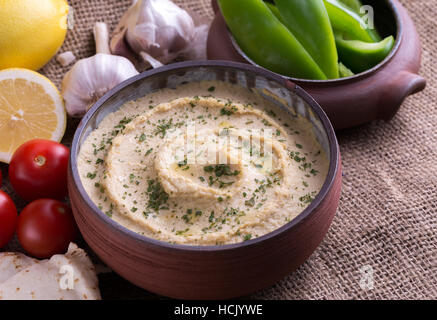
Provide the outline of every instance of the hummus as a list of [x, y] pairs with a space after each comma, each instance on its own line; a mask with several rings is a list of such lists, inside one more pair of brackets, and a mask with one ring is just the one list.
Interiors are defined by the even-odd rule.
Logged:
[[78, 170], [85, 189], [94, 203], [107, 215], [125, 227], [148, 237], [173, 243], [196, 245], [211, 245], [235, 243], [262, 236], [282, 226], [293, 219], [309, 205], [321, 189], [327, 174], [329, 163], [307, 120], [299, 116], [286, 113], [260, 96], [243, 88], [222, 82], [187, 83], [176, 89], [165, 89], [127, 103], [116, 112], [108, 115], [88, 137], [82, 146], [78, 159]]

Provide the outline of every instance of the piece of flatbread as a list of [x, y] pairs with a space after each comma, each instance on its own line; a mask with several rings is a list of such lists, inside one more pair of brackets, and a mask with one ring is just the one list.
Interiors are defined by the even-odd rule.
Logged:
[[[15, 273], [12, 271], [13, 267], [5, 268], [11, 276], [2, 282], [0, 280], [0, 299], [11, 300], [29, 300], [33, 299], [38, 300], [100, 300], [101, 297], [98, 285], [98, 279], [93, 265], [85, 251], [79, 248], [75, 244], [71, 243], [65, 255], [55, 255], [49, 260], [38, 261], [28, 260], [20, 254], [13, 256], [6, 255], [3, 257], [13, 262], [15, 256], [19, 271]], [[20, 267], [26, 263], [29, 265], [25, 268]], [[4, 264], [0, 260], [0, 266]]]
[[16, 274], [29, 267], [30, 266], [39, 262], [38, 260], [31, 258], [21, 253], [9, 252], [0, 252], [0, 285], [7, 280]]

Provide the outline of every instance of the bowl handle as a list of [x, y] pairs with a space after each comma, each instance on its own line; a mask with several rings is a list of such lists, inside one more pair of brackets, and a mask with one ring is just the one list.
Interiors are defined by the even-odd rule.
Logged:
[[396, 113], [405, 99], [410, 95], [417, 93], [423, 90], [426, 86], [426, 79], [417, 74], [406, 71], [402, 71], [387, 85], [381, 96], [379, 106], [380, 118], [388, 121], [393, 118]]

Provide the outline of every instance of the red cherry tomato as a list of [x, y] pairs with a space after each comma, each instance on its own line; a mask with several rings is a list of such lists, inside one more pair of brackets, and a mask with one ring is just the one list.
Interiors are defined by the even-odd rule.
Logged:
[[31, 255], [38, 258], [49, 258], [55, 254], [66, 253], [70, 242], [74, 241], [77, 234], [77, 228], [71, 210], [69, 206], [59, 201], [50, 199], [39, 199], [26, 206], [20, 214], [18, 218], [17, 233], [18, 239], [23, 249]]
[[17, 211], [14, 203], [10, 197], [4, 192], [0, 190], [0, 248], [4, 247], [12, 238], [15, 232], [17, 223]]
[[2, 180], [2, 174], [0, 170], [0, 186], [1, 188]]
[[9, 177], [12, 185], [16, 192], [24, 199], [28, 201], [44, 198], [63, 199], [67, 194], [67, 172], [69, 153], [69, 149], [63, 145], [53, 141], [40, 139], [36, 139], [27, 142], [20, 146], [14, 153], [11, 160], [9, 168]]

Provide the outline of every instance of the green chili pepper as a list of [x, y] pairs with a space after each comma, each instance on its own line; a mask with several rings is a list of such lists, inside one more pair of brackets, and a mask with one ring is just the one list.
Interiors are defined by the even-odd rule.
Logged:
[[380, 40], [377, 35], [365, 26], [364, 22], [361, 18], [360, 15], [354, 12], [337, 0], [324, 0], [325, 5], [333, 28], [336, 31], [340, 31], [345, 33], [349, 35], [353, 39], [362, 41], [367, 42], [376, 42]]
[[[342, 3], [347, 7], [357, 14], [363, 19], [364, 13], [361, 13], [361, 9], [363, 6], [360, 0], [338, 0]], [[367, 29], [368, 32], [374, 40], [374, 42], [378, 42], [382, 40], [377, 30], [375, 29], [369, 29], [371, 28]]]
[[279, 21], [262, 0], [218, 0], [220, 7], [227, 24], [243, 51], [256, 63], [270, 70], [281, 74], [300, 78], [326, 80], [326, 76], [311, 56], [288, 29]]
[[341, 78], [353, 76], [355, 74], [352, 71], [341, 62], [340, 61], [338, 66], [339, 70], [339, 77]]
[[285, 23], [284, 22], [278, 8], [273, 4], [269, 2], [264, 2], [268, 7], [270, 10], [281, 23]]
[[345, 40], [343, 35], [336, 33], [335, 35], [337, 47], [340, 59], [344, 63], [355, 73], [359, 73], [367, 70], [375, 66], [382, 61], [383, 61], [393, 48], [395, 42], [393, 36], [390, 36], [379, 42], [375, 43], [371, 43], [355, 40]]
[[312, 57], [329, 79], [338, 78], [338, 56], [336, 48], [334, 35], [326, 9], [322, 0], [273, 0], [283, 19], [284, 23]]
[[362, 6], [362, 4], [360, 0], [340, 0], [338, 1], [342, 3], [354, 12], [358, 14], [360, 14], [360, 10]]

